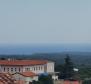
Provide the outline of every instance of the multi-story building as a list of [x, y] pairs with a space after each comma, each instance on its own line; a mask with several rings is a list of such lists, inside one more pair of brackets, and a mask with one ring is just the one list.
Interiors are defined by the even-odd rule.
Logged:
[[[31, 80], [32, 82], [32, 79], [36, 80], [38, 80], [38, 75], [40, 74], [47, 73], [52, 75], [53, 79], [57, 79], [57, 76], [55, 76], [54, 66], [54, 62], [45, 60], [0, 60], [0, 72], [3, 73], [10, 73], [14, 75], [16, 79], [17, 78], [20, 77], [24, 79], [25, 78], [27, 78], [26, 81], [27, 79], [29, 83], [30, 79], [29, 80], [30, 76], [32, 78]], [[19, 76], [20, 75], [22, 76]], [[20, 78], [19, 79], [20, 81]]]
[[29, 72], [29, 71], [33, 72], [37, 74], [45, 73], [45, 72], [49, 73], [54, 72], [54, 62], [43, 60], [0, 60], [0, 72], [7, 72], [11, 73], [22, 72], [20, 73], [25, 72]]

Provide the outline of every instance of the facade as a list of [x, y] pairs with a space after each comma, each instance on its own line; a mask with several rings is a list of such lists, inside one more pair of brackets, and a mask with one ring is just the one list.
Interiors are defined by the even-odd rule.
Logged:
[[55, 71], [54, 70], [54, 62], [45, 60], [0, 60], [0, 72], [3, 73], [8, 73], [13, 74], [14, 78], [18, 80], [23, 80], [27, 82], [24, 84], [28, 84], [30, 80], [31, 83], [33, 80], [37, 81], [38, 79], [38, 75], [45, 73], [51, 74], [53, 79], [58, 79], [57, 76], [54, 75]]
[[38, 81], [38, 75], [34, 74], [36, 73], [30, 72], [25, 72], [21, 73], [15, 73], [11, 75], [19, 82], [23, 81], [21, 82], [24, 82], [21, 84], [30, 84], [28, 83], [34, 81], [32, 80]]
[[33, 72], [37, 74], [39, 74], [47, 72], [47, 73], [54, 72], [54, 62], [52, 62], [45, 60], [0, 60], [0, 72], [3, 72], [8, 73], [6, 72], [12, 73], [21, 72], [19, 73], [25, 72], [29, 72], [29, 71]]

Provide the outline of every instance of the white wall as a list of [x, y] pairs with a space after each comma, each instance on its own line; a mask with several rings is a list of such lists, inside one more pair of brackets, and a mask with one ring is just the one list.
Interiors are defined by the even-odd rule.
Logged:
[[48, 62], [47, 65], [47, 72], [49, 73], [54, 72], [54, 62]]
[[[27, 66], [4, 66], [6, 65], [1, 66], [2, 71], [1, 69], [0, 71], [5, 72], [16, 73], [14, 72], [23, 72], [30, 71], [35, 73], [38, 74], [42, 73], [47, 72], [47, 73], [54, 72], [54, 62], [48, 62], [47, 64], [41, 65]], [[4, 69], [5, 69], [5, 70], [4, 71]], [[8, 69], [9, 69], [9, 70], [8, 71]], [[13, 69], [13, 70], [12, 71], [12, 69]], [[20, 71], [19, 70], [20, 68]]]
[[23, 67], [21, 66], [6, 66], [5, 65], [1, 66], [1, 68], [2, 70], [0, 71], [5, 72], [13, 73], [18, 72], [22, 72], [23, 71]]
[[52, 75], [52, 79], [54, 80], [58, 80], [58, 76], [56, 75]]
[[38, 76], [28, 77], [26, 77], [20, 74], [17, 73], [13, 75], [14, 78], [19, 81], [20, 80], [26, 81], [25, 82], [25, 84], [30, 84], [28, 83], [34, 81], [32, 80], [38, 81]]
[[29, 71], [33, 72], [37, 74], [44, 73], [44, 65], [36, 65], [32, 66], [23, 66], [23, 72]]
[[16, 73], [16, 74], [13, 75], [13, 77], [17, 80], [25, 80], [24, 76], [21, 75]]
[[26, 84], [30, 84], [28, 83], [34, 81], [32, 80], [38, 81], [38, 76], [33, 76], [35, 77], [25, 77]]

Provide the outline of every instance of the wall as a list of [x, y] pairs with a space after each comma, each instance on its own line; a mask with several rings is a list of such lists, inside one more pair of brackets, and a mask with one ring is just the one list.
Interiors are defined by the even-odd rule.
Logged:
[[17, 80], [26, 80], [23, 78], [25, 77], [21, 75], [16, 73], [16, 74], [13, 75], [13, 77]]
[[[35, 73], [38, 74], [42, 73], [47, 72], [47, 73], [54, 72], [54, 62], [48, 62], [47, 64], [41, 65], [27, 66], [4, 66], [6, 65], [2, 66], [1, 65], [0, 71], [5, 72], [16, 73], [14, 72], [23, 72], [30, 71]], [[20, 71], [19, 70], [20, 68]]]
[[50, 73], [54, 72], [54, 62], [48, 62], [47, 65], [47, 72]]
[[44, 65], [37, 65], [33, 66], [23, 66], [23, 72], [29, 71], [33, 72], [37, 74], [44, 73]]
[[1, 72], [7, 72], [5, 73], [9, 72], [9, 73], [22, 72], [23, 71], [23, 67], [21, 66], [7, 66], [3, 65], [2, 67], [1, 65]]

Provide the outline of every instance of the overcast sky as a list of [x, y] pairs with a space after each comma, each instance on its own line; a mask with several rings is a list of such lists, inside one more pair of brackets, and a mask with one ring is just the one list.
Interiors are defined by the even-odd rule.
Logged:
[[91, 43], [91, 0], [0, 0], [0, 43], [11, 44], [15, 44], [40, 43]]

